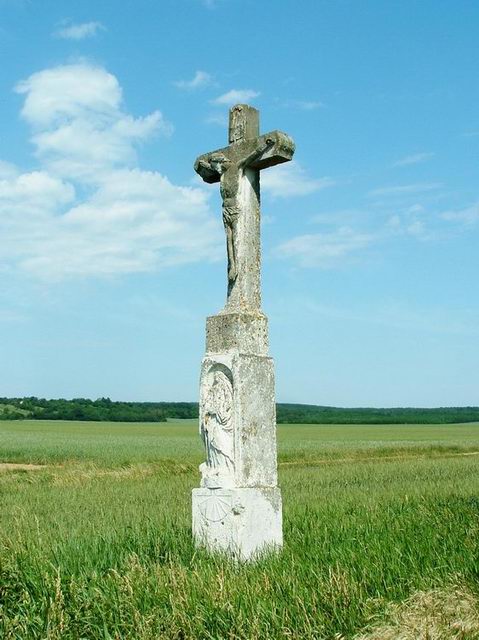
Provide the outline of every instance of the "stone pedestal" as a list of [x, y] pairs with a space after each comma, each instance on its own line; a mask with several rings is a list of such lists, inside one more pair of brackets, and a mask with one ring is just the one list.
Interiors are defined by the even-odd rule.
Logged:
[[202, 362], [200, 384], [200, 434], [204, 442], [207, 459], [200, 467], [202, 475], [201, 488], [193, 490], [193, 532], [196, 543], [211, 550], [227, 551], [239, 559], [248, 560], [270, 549], [276, 549], [282, 546], [282, 515], [280, 490], [277, 486], [276, 421], [273, 360], [268, 356], [268, 335], [267, 320], [263, 313], [224, 312], [207, 319], [206, 355]]
[[280, 548], [282, 544], [282, 515], [280, 490], [276, 488], [256, 488], [212, 489], [202, 488], [193, 490], [193, 530], [196, 543], [212, 551], [226, 552], [239, 560], [249, 560], [260, 555], [264, 552]]

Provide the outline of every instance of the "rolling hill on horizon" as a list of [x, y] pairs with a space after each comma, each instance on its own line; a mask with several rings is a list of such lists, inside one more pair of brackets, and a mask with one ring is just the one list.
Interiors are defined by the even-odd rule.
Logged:
[[[94, 400], [82, 398], [68, 399], [46, 399], [33, 397], [0, 398], [0, 420], [42, 419], [47, 420], [73, 420], [127, 422], [165, 422], [169, 419], [194, 419], [198, 417], [198, 403], [190, 402], [131, 402], [113, 401], [109, 398], [101, 398]], [[479, 422], [479, 406], [426, 408], [404, 407], [382, 408], [346, 408], [318, 405], [291, 403], [277, 403], [277, 423], [324, 424], [440, 424]]]

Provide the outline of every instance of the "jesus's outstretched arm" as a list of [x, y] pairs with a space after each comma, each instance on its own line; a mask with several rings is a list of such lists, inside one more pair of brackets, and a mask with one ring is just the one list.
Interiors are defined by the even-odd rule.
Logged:
[[264, 144], [260, 146], [255, 149], [249, 154], [244, 158], [238, 162], [238, 167], [242, 169], [246, 167], [258, 158], [268, 149], [273, 146], [274, 146], [275, 142], [273, 138], [267, 137]]

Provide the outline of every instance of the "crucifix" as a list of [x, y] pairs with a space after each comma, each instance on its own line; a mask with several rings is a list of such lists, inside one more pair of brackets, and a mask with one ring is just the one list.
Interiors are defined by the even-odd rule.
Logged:
[[222, 199], [222, 214], [226, 235], [228, 266], [227, 272], [228, 286], [226, 310], [259, 310], [261, 306], [260, 277], [260, 189], [259, 176], [260, 170], [291, 160], [294, 153], [294, 141], [284, 133], [276, 130], [259, 136], [259, 111], [250, 106], [239, 104], [230, 109], [229, 120], [229, 146], [200, 156], [196, 160], [194, 167], [196, 172], [208, 183], [220, 182], [220, 192]]
[[261, 170], [292, 159], [294, 148], [293, 139], [278, 130], [259, 136], [259, 111], [247, 105], [236, 105], [230, 110], [229, 127], [229, 146], [200, 156], [195, 161], [195, 170], [208, 183], [220, 183], [223, 221], [226, 235], [228, 292], [225, 308], [219, 313], [206, 319], [206, 353], [201, 365], [199, 415], [199, 432], [205, 448], [205, 461], [198, 467], [201, 474], [200, 486], [192, 491], [192, 525], [194, 538], [197, 544], [213, 551], [225, 551], [242, 560], [251, 560], [268, 549], [279, 549], [282, 544], [282, 504], [277, 475], [275, 394], [273, 361], [269, 354], [267, 317], [261, 312], [260, 269], [260, 189], [259, 176]]

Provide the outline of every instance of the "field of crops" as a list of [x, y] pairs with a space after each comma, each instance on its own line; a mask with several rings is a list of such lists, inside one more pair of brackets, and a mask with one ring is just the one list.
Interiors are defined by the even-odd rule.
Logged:
[[[199, 483], [197, 468], [203, 457], [195, 422], [147, 424], [8, 421], [0, 423], [0, 635], [1, 639], [164, 639], [375, 638], [395, 638], [399, 624], [406, 638], [479, 638], [478, 588], [479, 568], [479, 424], [457, 425], [344, 426], [338, 425], [280, 425], [278, 429], [280, 481], [284, 499], [284, 551], [249, 565], [237, 565], [222, 557], [209, 557], [192, 546], [190, 528], [190, 490]], [[421, 636], [417, 629], [427, 621], [430, 635]]]

